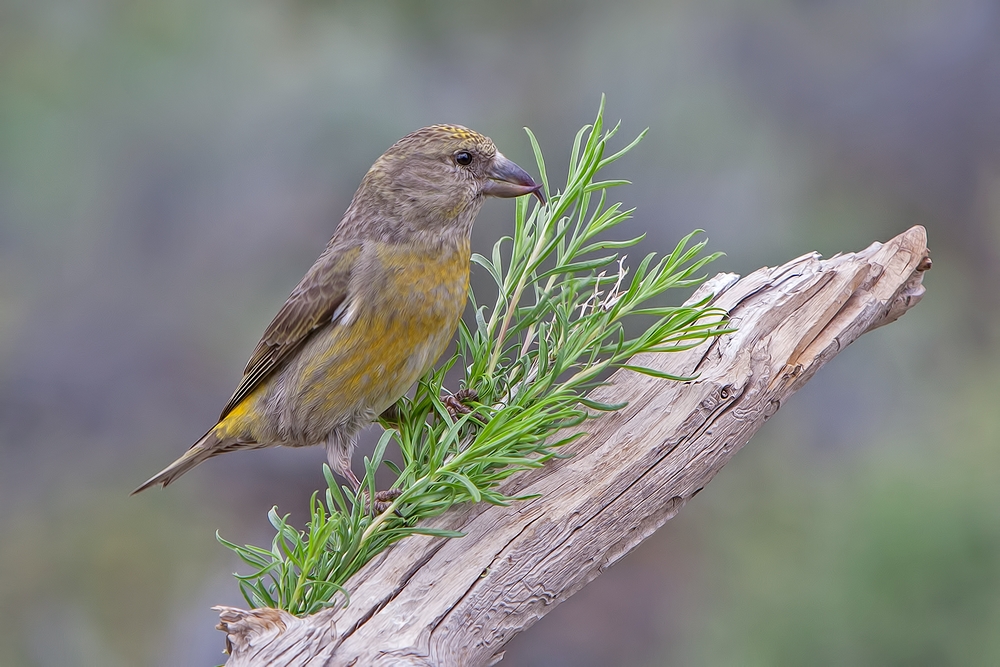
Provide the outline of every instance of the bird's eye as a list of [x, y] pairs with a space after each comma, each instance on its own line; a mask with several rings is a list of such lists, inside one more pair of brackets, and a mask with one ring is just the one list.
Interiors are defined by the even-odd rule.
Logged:
[[464, 151], [460, 151], [455, 154], [454, 158], [456, 163], [463, 166], [467, 166], [471, 163], [473, 159], [471, 153]]

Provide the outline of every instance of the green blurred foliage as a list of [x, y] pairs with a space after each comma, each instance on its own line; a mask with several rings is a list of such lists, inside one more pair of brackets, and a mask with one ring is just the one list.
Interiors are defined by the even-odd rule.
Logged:
[[933, 407], [927, 421], [878, 436], [872, 447], [845, 458], [827, 458], [801, 448], [793, 426], [769, 428], [758, 437], [769, 446], [748, 448], [735, 472], [727, 469], [714, 486], [717, 492], [689, 509], [683, 521], [703, 542], [705, 559], [699, 575], [709, 603], [692, 620], [691, 630], [698, 638], [681, 664], [716, 665], [987, 665], [1000, 663], [1000, 503], [1000, 419], [994, 406], [1000, 385], [990, 373], [955, 391], [956, 402]]
[[205, 583], [212, 569], [226, 566], [226, 560], [214, 544], [213, 531], [220, 518], [199, 507], [194, 498], [144, 499], [124, 504], [115, 490], [98, 488], [86, 491], [54, 490], [45, 506], [9, 511], [0, 521], [0, 560], [5, 575], [0, 579], [0, 606], [7, 620], [0, 628], [0, 643], [5, 647], [3, 664], [126, 665], [150, 664], [152, 656], [172, 653], [164, 631], [177, 609], [185, 607]]

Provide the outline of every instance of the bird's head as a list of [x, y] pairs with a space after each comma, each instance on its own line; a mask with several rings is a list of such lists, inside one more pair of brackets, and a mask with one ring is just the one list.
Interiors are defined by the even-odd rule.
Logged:
[[455, 125], [434, 125], [416, 131], [400, 139], [376, 161], [364, 178], [343, 224], [383, 237], [411, 232], [456, 232], [468, 234], [486, 195], [506, 198], [532, 194], [545, 203], [541, 189], [523, 169], [500, 153], [491, 139], [467, 128]]

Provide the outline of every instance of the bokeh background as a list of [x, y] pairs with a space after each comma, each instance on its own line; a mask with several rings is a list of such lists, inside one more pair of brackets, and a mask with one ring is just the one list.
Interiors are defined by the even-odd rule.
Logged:
[[[322, 450], [246, 452], [208, 462], [167, 490], [128, 497], [129, 491], [178, 455], [215, 420], [264, 326], [327, 240], [366, 168], [397, 137], [434, 121], [466, 124], [492, 136], [506, 154], [534, 172], [524, 125], [536, 131], [554, 174], [562, 174], [572, 138], [607, 93], [609, 119], [623, 118], [623, 142], [648, 126], [649, 136], [614, 172], [634, 182], [617, 194], [639, 209], [626, 232], [649, 234], [642, 251], [667, 251], [687, 230], [705, 228], [715, 249], [729, 253], [713, 268], [744, 273], [806, 253], [857, 250], [918, 223], [927, 226], [934, 260], [925, 301], [897, 323], [862, 337], [797, 394], [682, 514], [618, 565], [510, 644], [505, 666], [695, 665], [1000, 665], [1000, 100], [1000, 5], [994, 0], [749, 0], [343, 2], [314, 0], [0, 0], [0, 631], [0, 665], [218, 665], [223, 642], [211, 604], [243, 602], [229, 573], [239, 565], [214, 539], [215, 530], [238, 542], [267, 543], [270, 505], [302, 518], [309, 493], [321, 484]], [[512, 203], [489, 201], [475, 230], [474, 248], [482, 252], [510, 227]]]

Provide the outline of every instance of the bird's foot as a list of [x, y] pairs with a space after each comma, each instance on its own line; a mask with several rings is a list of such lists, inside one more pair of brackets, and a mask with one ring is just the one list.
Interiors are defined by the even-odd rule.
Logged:
[[402, 489], [390, 489], [383, 491], [379, 491], [374, 494], [374, 498], [370, 504], [370, 508], [374, 514], [381, 514], [388, 510], [394, 500], [396, 500], [402, 493]]
[[402, 416], [396, 403], [394, 403], [384, 410], [378, 417], [378, 419], [382, 420], [393, 426], [398, 426], [402, 420]]
[[369, 493], [367, 488], [363, 488], [362, 482], [349, 470], [348, 478], [360, 502], [375, 515], [383, 513], [391, 506], [392, 502], [402, 494], [402, 490], [398, 489], [391, 489], [383, 491], [376, 491], [373, 499], [369, 499]]
[[464, 388], [451, 395], [445, 397], [443, 401], [449, 413], [453, 420], [459, 419], [459, 415], [472, 413], [472, 408], [467, 404], [478, 399], [478, 393], [475, 389], [469, 388]]

